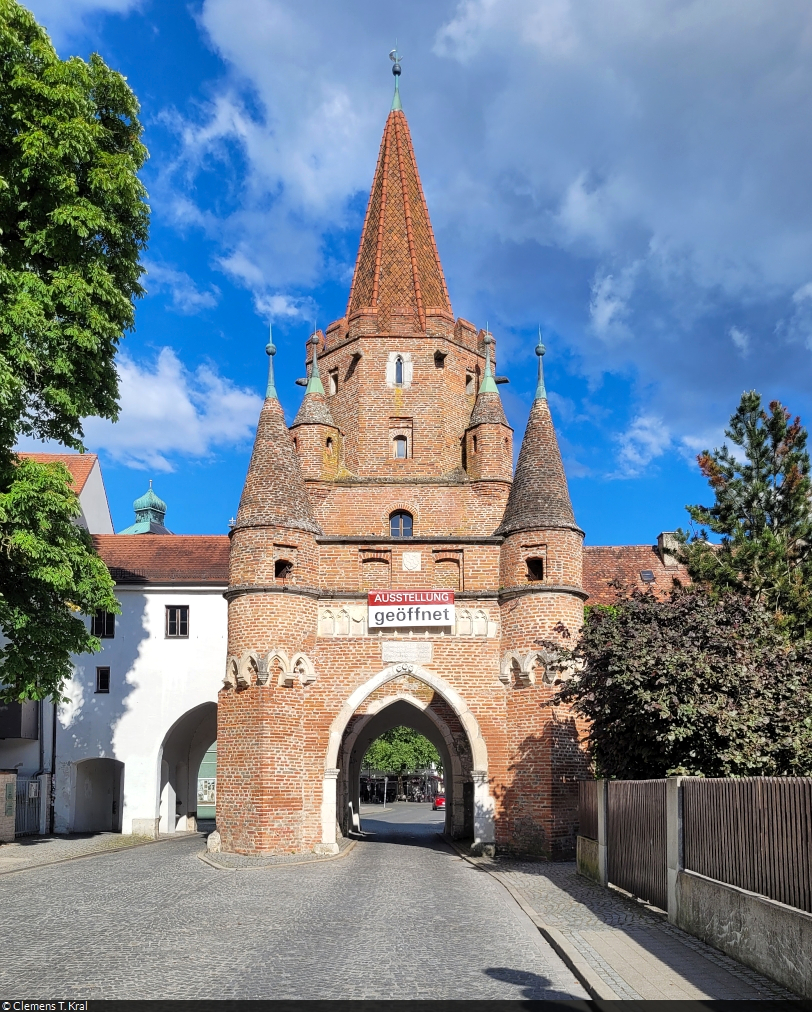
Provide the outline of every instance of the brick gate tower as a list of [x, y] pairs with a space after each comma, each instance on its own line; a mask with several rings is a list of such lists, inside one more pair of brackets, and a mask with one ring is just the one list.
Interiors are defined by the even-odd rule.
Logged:
[[576, 636], [583, 614], [582, 533], [575, 522], [544, 384], [540, 343], [538, 386], [514, 473], [512, 430], [505, 419], [495, 375], [495, 343], [489, 332], [454, 318], [399, 94], [397, 62], [395, 98], [384, 131], [345, 316], [309, 338], [307, 390], [293, 423], [287, 427], [274, 384], [272, 344], [268, 387], [231, 543], [228, 663], [218, 709], [218, 825], [224, 850], [247, 854], [338, 851], [338, 840], [358, 822], [360, 763], [370, 742], [391, 726], [410, 725], [434, 741], [443, 759], [447, 794], [446, 831], [483, 849], [562, 857], [574, 853], [578, 776], [586, 772], [581, 729], [567, 709], [541, 706], [555, 692], [543, 642]]

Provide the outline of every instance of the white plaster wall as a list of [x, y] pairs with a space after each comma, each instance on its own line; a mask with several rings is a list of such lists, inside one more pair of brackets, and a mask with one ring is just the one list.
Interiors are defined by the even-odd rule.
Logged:
[[[174, 723], [189, 710], [207, 701], [216, 702], [226, 663], [227, 605], [222, 595], [225, 588], [121, 588], [115, 590], [123, 611], [116, 619], [116, 638], [102, 641], [101, 653], [74, 658], [75, 674], [64, 693], [71, 701], [59, 710], [55, 823], [56, 832], [71, 832], [74, 807], [71, 772], [76, 761], [92, 757], [114, 758], [124, 763], [123, 833], [132, 833], [132, 820], [158, 818], [161, 752], [165, 736]], [[165, 605], [189, 605], [189, 639], [165, 639]], [[95, 694], [96, 666], [110, 666], [110, 694]]]
[[82, 514], [83, 524], [91, 534], [113, 534], [114, 530], [107, 497], [104, 485], [99, 461], [96, 460], [81, 492], [79, 498]]

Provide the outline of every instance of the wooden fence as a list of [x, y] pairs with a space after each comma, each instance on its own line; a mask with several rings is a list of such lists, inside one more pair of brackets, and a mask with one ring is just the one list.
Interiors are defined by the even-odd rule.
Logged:
[[610, 882], [663, 909], [667, 908], [667, 851], [666, 780], [645, 780], [641, 781], [610, 781], [608, 785], [607, 838], [608, 878]]
[[594, 840], [598, 839], [597, 780], [581, 780], [579, 784], [579, 835]]
[[683, 780], [684, 867], [710, 878], [737, 886], [812, 913], [812, 778], [690, 779]]

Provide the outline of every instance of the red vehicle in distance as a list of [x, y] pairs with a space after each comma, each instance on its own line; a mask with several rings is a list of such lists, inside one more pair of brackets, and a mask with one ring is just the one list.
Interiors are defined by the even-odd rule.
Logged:
[[432, 810], [435, 811], [439, 809], [445, 809], [445, 797], [443, 794], [439, 794], [434, 797], [432, 804]]

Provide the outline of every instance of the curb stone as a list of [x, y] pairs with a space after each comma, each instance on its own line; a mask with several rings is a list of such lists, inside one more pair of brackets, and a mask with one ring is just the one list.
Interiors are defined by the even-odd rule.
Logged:
[[313, 858], [301, 861], [289, 862], [280, 862], [276, 864], [268, 864], [263, 866], [234, 868], [225, 866], [214, 861], [205, 851], [197, 854], [199, 860], [219, 871], [236, 873], [246, 871], [252, 872], [257, 871], [264, 871], [282, 868], [298, 867], [338, 860], [353, 850], [358, 840], [352, 840], [346, 847], [337, 854]]
[[592, 998], [600, 1000], [621, 1000], [621, 996], [611, 989], [607, 983], [601, 979], [587, 963], [582, 955], [557, 928], [547, 925], [538, 913], [516, 889], [506, 879], [501, 873], [488, 867], [490, 859], [473, 857], [465, 853], [463, 849], [443, 834], [443, 839], [466, 861], [476, 868], [489, 874], [504, 887], [554, 950], [588, 992]]
[[138, 843], [128, 844], [117, 847], [104, 849], [43, 862], [12, 869], [0, 870], [0, 876], [23, 873], [63, 863], [119, 853], [145, 846], [176, 842], [180, 840], [190, 839], [194, 836], [203, 834], [196, 832], [187, 834], [169, 834], [165, 838], [144, 840]]

